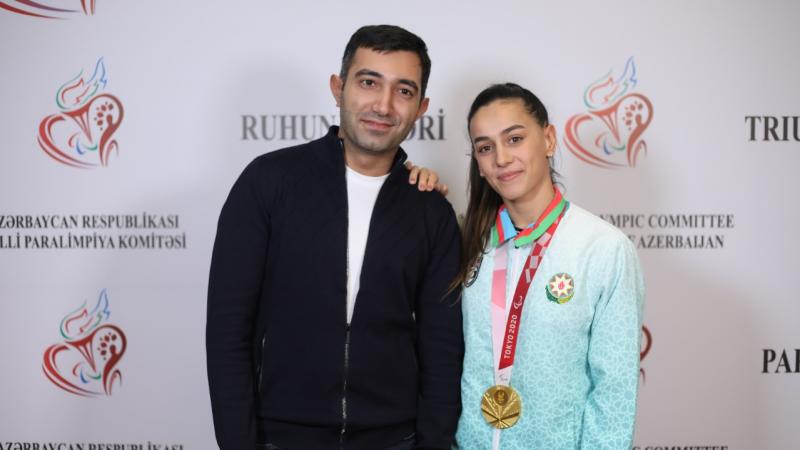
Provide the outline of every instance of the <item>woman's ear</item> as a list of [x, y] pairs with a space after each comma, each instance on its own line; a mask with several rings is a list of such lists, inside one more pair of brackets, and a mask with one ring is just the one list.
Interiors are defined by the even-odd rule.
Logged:
[[554, 125], [548, 124], [544, 129], [544, 137], [545, 141], [546, 155], [548, 158], [553, 156], [556, 148], [557, 140], [556, 131]]

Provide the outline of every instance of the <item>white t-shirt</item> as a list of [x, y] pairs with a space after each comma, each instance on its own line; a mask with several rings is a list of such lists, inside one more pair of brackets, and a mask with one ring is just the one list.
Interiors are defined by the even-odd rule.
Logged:
[[388, 174], [382, 176], [374, 177], [361, 174], [346, 166], [346, 175], [348, 202], [348, 273], [347, 300], [347, 324], [351, 322], [355, 305], [355, 301], [360, 285], [360, 278], [371, 217], [378, 194]]

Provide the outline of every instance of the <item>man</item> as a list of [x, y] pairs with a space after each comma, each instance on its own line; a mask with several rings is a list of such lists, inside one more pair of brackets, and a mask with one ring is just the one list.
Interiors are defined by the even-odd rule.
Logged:
[[428, 105], [425, 91], [431, 66], [425, 43], [416, 35], [396, 26], [366, 26], [355, 32], [345, 50], [340, 75], [331, 75], [330, 86], [340, 112], [341, 128], [332, 126], [327, 136], [309, 143], [256, 157], [235, 183], [220, 215], [209, 280], [207, 336], [208, 373], [217, 441], [222, 449], [401, 449], [414, 448], [450, 449], [460, 409], [460, 379], [463, 348], [460, 307], [447, 287], [456, 274], [459, 256], [459, 234], [453, 210], [438, 192], [421, 192], [406, 181], [405, 153], [399, 146]]

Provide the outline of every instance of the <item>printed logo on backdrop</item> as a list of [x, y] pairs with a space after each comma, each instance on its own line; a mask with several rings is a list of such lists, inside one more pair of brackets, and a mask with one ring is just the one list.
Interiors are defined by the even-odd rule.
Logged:
[[800, 116], [772, 116], [766, 115], [762, 116], [756, 115], [745, 116], [745, 122], [747, 126], [749, 141], [776, 142], [800, 141]]
[[[339, 124], [339, 114], [268, 114], [252, 115], [242, 114], [241, 119], [242, 128], [240, 137], [242, 141], [252, 141], [305, 142], [320, 138], [328, 133], [330, 126]], [[418, 118], [405, 141], [415, 140], [422, 141], [445, 141], [445, 129], [444, 124], [445, 114], [443, 109], [439, 109], [438, 114], [432, 115], [427, 114]]]
[[108, 80], [103, 58], [99, 58], [92, 70], [83, 71], [59, 87], [56, 94], [56, 105], [60, 112], [46, 116], [39, 125], [38, 142], [42, 150], [53, 159], [65, 165], [78, 168], [89, 168], [106, 167], [112, 154], [118, 154], [118, 145], [113, 136], [122, 121], [124, 113], [122, 104], [118, 98], [111, 94], [105, 92]]
[[114, 388], [122, 383], [122, 373], [117, 367], [127, 348], [127, 340], [123, 331], [116, 325], [109, 323], [110, 311], [107, 290], [103, 289], [93, 307], [88, 308], [86, 300], [79, 308], [65, 316], [60, 323], [60, 335], [64, 340], [47, 348], [44, 354], [43, 369], [45, 376], [56, 386], [69, 393], [84, 397], [111, 396]]
[[649, 353], [651, 349], [653, 340], [652, 339], [652, 335], [650, 331], [646, 326], [642, 326], [641, 342], [640, 349], [640, 375], [644, 383], [646, 380], [646, 374], [645, 369], [642, 364]]
[[567, 121], [565, 126], [564, 141], [568, 149], [579, 159], [590, 165], [610, 169], [614, 168], [635, 167], [640, 157], [645, 156], [648, 148], [643, 135], [653, 119], [653, 107], [651, 101], [644, 95], [635, 91], [638, 81], [633, 56], [627, 60], [621, 76], [615, 79], [610, 71], [588, 86], [584, 92], [583, 98], [587, 111], [571, 116]]
[[720, 213], [681, 213], [611, 213], [599, 214], [600, 217], [623, 231], [639, 249], [677, 249], [681, 250], [704, 249], [723, 249], [728, 243], [728, 233], [735, 228], [734, 214]]
[[36, 1], [28, 0], [18, 0], [14, 1], [0, 1], [0, 9], [27, 16], [49, 19], [67, 19], [76, 16], [89, 16], [94, 15], [95, 9], [95, 0], [40, 0]]

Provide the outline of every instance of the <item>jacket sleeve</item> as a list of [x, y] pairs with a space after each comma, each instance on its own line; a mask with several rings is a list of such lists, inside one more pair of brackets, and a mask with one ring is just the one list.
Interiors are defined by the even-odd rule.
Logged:
[[207, 304], [206, 345], [208, 378], [216, 438], [221, 450], [238, 450], [255, 448], [256, 440], [255, 390], [253, 355], [256, 321], [267, 249], [269, 242], [270, 218], [264, 200], [265, 185], [256, 160], [247, 167], [232, 188], [220, 214], [210, 269]]
[[604, 279], [599, 282], [605, 286], [595, 308], [594, 317], [591, 327], [588, 354], [588, 368], [592, 383], [583, 414], [580, 448], [588, 450], [605, 449], [631, 449], [634, 428], [639, 374], [640, 338], [644, 297], [644, 284], [639, 263], [634, 246], [627, 238], [620, 238], [616, 250], [609, 248], [609, 270], [600, 270]]
[[447, 294], [448, 286], [455, 277], [458, 269], [460, 250], [460, 233], [452, 207], [441, 198], [443, 205], [440, 211], [431, 242], [432, 249], [425, 275], [417, 300], [416, 316], [418, 333], [417, 340], [420, 394], [417, 410], [416, 443], [418, 449], [451, 449], [460, 411], [460, 382], [464, 349], [462, 327], [461, 306], [459, 302], [460, 289]]

